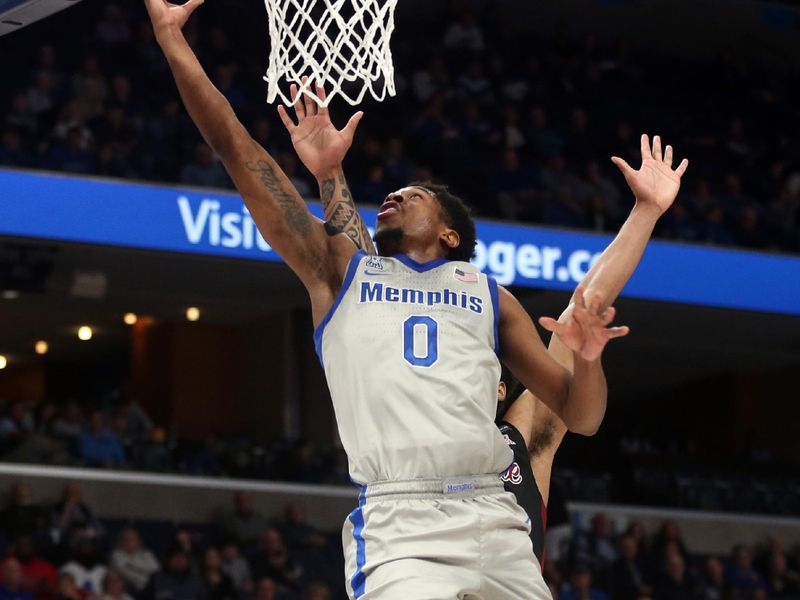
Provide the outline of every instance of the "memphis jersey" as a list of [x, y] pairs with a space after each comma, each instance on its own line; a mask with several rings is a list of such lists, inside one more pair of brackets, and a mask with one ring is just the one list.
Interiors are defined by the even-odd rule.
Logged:
[[316, 349], [325, 371], [334, 406], [341, 440], [348, 457], [351, 478], [357, 483], [422, 479], [434, 479], [503, 472], [512, 461], [512, 454], [494, 423], [501, 366], [498, 357], [497, 327], [499, 312], [497, 284], [469, 263], [439, 260], [421, 264], [402, 254], [391, 258], [370, 256], [360, 252], [351, 259], [339, 295], [315, 333]]

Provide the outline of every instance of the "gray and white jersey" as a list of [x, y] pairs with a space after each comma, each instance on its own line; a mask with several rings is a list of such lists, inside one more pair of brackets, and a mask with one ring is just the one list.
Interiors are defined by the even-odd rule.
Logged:
[[392, 257], [371, 257], [359, 252], [351, 259], [340, 293], [314, 335], [318, 355], [324, 367], [335, 410], [340, 436], [349, 460], [350, 477], [359, 484], [381, 481], [432, 479], [501, 472], [512, 462], [512, 454], [494, 423], [501, 366], [497, 356], [497, 325], [499, 314], [497, 283], [468, 263], [440, 260], [419, 264], [403, 254]]

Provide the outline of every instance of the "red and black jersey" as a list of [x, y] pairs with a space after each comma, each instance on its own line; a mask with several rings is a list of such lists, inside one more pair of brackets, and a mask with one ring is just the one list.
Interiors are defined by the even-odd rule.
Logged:
[[547, 519], [547, 509], [537, 485], [531, 466], [527, 446], [521, 433], [510, 423], [500, 420], [497, 425], [514, 454], [514, 461], [501, 477], [504, 481], [505, 489], [514, 494], [519, 504], [528, 515], [531, 523], [531, 531], [530, 536], [533, 544], [534, 554], [544, 566], [544, 541]]

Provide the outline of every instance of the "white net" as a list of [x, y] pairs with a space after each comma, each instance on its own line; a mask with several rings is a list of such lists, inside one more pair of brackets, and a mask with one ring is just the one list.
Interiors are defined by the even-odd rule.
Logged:
[[[271, 46], [268, 71], [264, 78], [268, 84], [268, 102], [273, 103], [278, 96], [289, 105], [295, 100], [288, 95], [288, 83], [297, 83], [300, 93], [307, 92], [319, 105], [327, 105], [337, 94], [353, 105], [360, 103], [367, 92], [380, 102], [388, 95], [395, 96], [394, 77], [390, 41], [394, 26], [394, 11], [398, 0], [265, 0], [268, 15]], [[324, 101], [317, 95], [315, 86], [323, 83], [327, 93]], [[308, 77], [307, 83], [303, 83], [303, 77]]]

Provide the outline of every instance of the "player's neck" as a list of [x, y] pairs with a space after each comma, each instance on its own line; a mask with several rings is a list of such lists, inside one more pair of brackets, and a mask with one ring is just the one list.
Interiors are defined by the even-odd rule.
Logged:
[[446, 252], [444, 247], [440, 242], [432, 243], [428, 240], [416, 239], [405, 234], [400, 230], [382, 230], [375, 237], [376, 248], [381, 256], [390, 257], [399, 254], [405, 255], [417, 263], [423, 264], [436, 260], [446, 258]]

